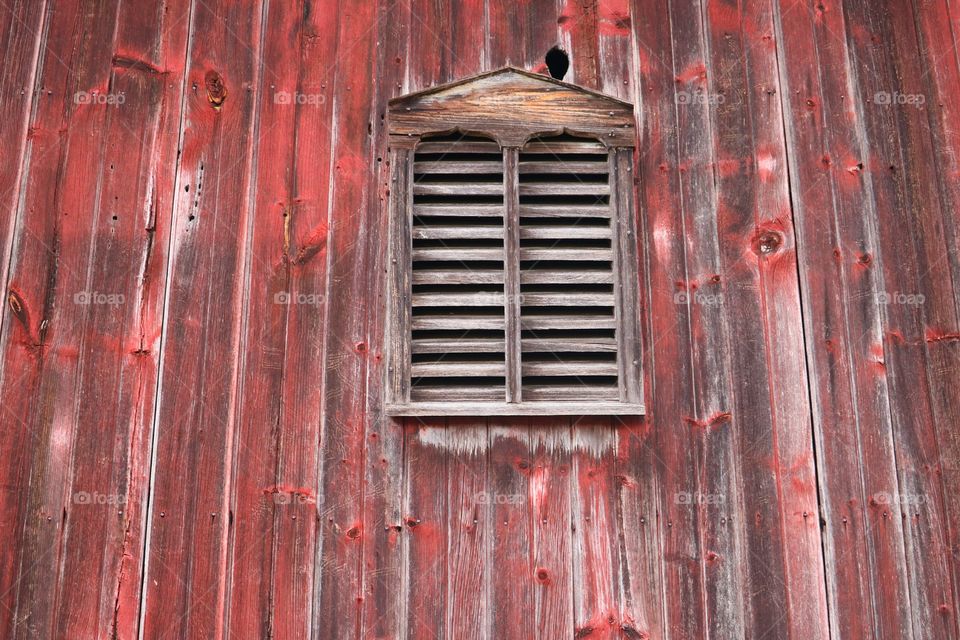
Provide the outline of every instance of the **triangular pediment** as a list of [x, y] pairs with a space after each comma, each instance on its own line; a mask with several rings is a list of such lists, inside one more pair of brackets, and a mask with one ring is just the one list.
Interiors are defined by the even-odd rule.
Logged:
[[491, 136], [505, 146], [519, 146], [532, 136], [565, 133], [595, 137], [610, 146], [632, 146], [634, 137], [634, 117], [632, 105], [613, 97], [534, 73], [508, 67], [431, 88], [394, 99], [390, 103], [390, 133], [395, 140], [399, 137], [418, 138], [425, 134], [458, 130], [467, 133]]

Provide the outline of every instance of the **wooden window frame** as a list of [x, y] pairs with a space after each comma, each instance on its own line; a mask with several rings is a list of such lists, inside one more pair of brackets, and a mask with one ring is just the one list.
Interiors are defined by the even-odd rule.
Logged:
[[[391, 416], [485, 416], [644, 415], [639, 296], [638, 241], [633, 183], [634, 137], [632, 106], [584, 89], [510, 68], [391, 101], [389, 116], [391, 184], [388, 211], [387, 314], [385, 343], [386, 370], [385, 413]], [[604, 144], [608, 153], [617, 350], [618, 400], [591, 400], [523, 401], [521, 382], [519, 220], [519, 153], [529, 139], [563, 134], [591, 138]], [[411, 401], [413, 181], [414, 150], [424, 137], [453, 132], [488, 137], [499, 144], [503, 153], [504, 197], [504, 299], [506, 384], [503, 401], [461, 401], [454, 398], [442, 401]], [[462, 102], [436, 94], [453, 87], [461, 92], [475, 88], [481, 98], [511, 96], [510, 87], [527, 92], [522, 105], [513, 109], [517, 116], [494, 124], [484, 122], [482, 101]], [[566, 97], [570, 104], [579, 101], [603, 108], [591, 111], [578, 103], [557, 119], [559, 128], [546, 125], [542, 113], [525, 110], [531, 95], [536, 99], [538, 86], [529, 79], [544, 83], [546, 98]], [[562, 86], [570, 95], [559, 94], [552, 86]], [[610, 103], [595, 104], [601, 99]]]

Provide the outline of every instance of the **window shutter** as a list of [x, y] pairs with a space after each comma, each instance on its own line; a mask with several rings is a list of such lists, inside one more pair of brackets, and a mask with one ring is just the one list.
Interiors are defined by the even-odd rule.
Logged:
[[386, 341], [387, 373], [386, 412], [391, 415], [634, 415], [643, 413], [638, 297], [640, 284], [633, 214], [633, 151], [635, 128], [632, 106], [614, 98], [520, 70], [507, 68], [391, 100], [389, 114], [391, 182]]
[[504, 228], [504, 192], [503, 155], [498, 143], [485, 139], [457, 135], [426, 139], [415, 150], [413, 163], [412, 238], [411, 401], [505, 401]]
[[536, 401], [593, 400], [616, 401], [619, 397], [617, 351], [618, 322], [615, 299], [615, 255], [612, 223], [610, 162], [607, 149], [598, 142], [569, 137], [532, 140], [519, 153], [519, 226], [520, 254], [522, 399]]

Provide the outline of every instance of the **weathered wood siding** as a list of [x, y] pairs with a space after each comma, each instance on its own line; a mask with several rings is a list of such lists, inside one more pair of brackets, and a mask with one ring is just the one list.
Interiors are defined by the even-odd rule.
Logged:
[[[4, 291], [0, 342], [0, 638], [89, 638], [958, 638], [960, 567], [960, 105], [960, 4], [955, 0], [166, 0], [10, 0], [0, 4], [0, 134], [6, 145], [0, 169], [0, 270]], [[384, 301], [390, 173], [385, 115], [389, 99], [508, 64], [542, 72], [545, 52], [559, 42], [572, 56], [568, 80], [637, 105], [636, 200], [642, 243], [637, 286], [644, 346], [645, 418], [388, 419], [383, 416]]]

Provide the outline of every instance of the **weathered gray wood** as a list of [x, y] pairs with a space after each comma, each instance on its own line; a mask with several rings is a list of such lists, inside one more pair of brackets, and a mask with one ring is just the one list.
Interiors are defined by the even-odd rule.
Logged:
[[530, 306], [554, 306], [571, 307], [594, 306], [608, 306], [613, 307], [615, 303], [615, 296], [611, 293], [525, 293], [522, 297], [522, 304]]
[[[412, 399], [418, 405], [407, 405], [408, 408], [418, 406], [421, 402], [450, 403], [461, 403], [465, 401], [483, 401], [487, 404], [494, 405], [503, 405], [504, 390], [502, 386], [434, 386], [419, 384], [412, 388]], [[435, 415], [439, 416], [454, 415], [455, 407], [450, 407], [448, 403], [449, 412], [441, 412], [416, 414], [408, 410], [402, 410], [390, 411], [389, 405], [387, 409], [387, 415]], [[399, 408], [404, 405], [394, 405]], [[461, 415], [475, 415], [470, 413]]]
[[456, 394], [440, 394], [444, 400], [419, 402], [405, 405], [390, 404], [386, 408], [386, 414], [390, 416], [564, 416], [644, 415], [645, 410], [643, 405], [599, 400], [595, 401], [585, 400], [515, 403], [458, 401]]
[[408, 149], [394, 149], [391, 153], [391, 163], [394, 168], [391, 204], [389, 210], [389, 244], [391, 255], [388, 266], [387, 304], [390, 316], [385, 329], [386, 335], [385, 347], [387, 354], [388, 399], [392, 402], [409, 402], [410, 356], [409, 346], [411, 309], [410, 300], [411, 283], [410, 264], [411, 247], [410, 234], [412, 203], [412, 194], [410, 190], [412, 155]]
[[522, 366], [523, 376], [617, 376], [618, 368], [615, 362], [572, 361], [568, 362], [555, 361], [539, 362], [533, 362], [525, 361]]
[[503, 207], [499, 204], [432, 204], [418, 204], [414, 205], [414, 214], [418, 216], [431, 216], [454, 217], [458, 218], [463, 216], [478, 217], [502, 217], [503, 213]]
[[413, 250], [411, 258], [415, 261], [500, 261], [503, 259], [503, 250], [494, 248], [487, 249], [467, 248], [450, 249], [442, 248], [418, 248]]
[[571, 205], [549, 204], [527, 204], [520, 207], [520, 215], [523, 217], [544, 217], [551, 218], [562, 217], [577, 218], [581, 217], [602, 218], [610, 218], [609, 206], [605, 205]]
[[422, 182], [416, 182], [414, 185], [414, 195], [446, 195], [463, 196], [465, 197], [479, 195], [500, 195], [502, 192], [502, 183], [476, 182], [464, 181], [462, 182], [444, 182], [440, 183]]
[[545, 249], [541, 248], [532, 248], [530, 249], [521, 249], [520, 260], [525, 261], [609, 261], [613, 258], [612, 253], [609, 249], [554, 248]]
[[[441, 415], [473, 415], [473, 409], [457, 414], [452, 407], [472, 398], [500, 400], [500, 404], [525, 406], [523, 376], [611, 376], [625, 386], [635, 382], [624, 360], [524, 361], [523, 354], [617, 354], [636, 337], [636, 324], [623, 328], [624, 321], [637, 315], [619, 308], [624, 303], [636, 305], [636, 290], [630, 297], [622, 292], [628, 280], [638, 284], [635, 275], [621, 273], [636, 257], [634, 234], [625, 240], [615, 209], [633, 204], [612, 175], [620, 170], [613, 147], [632, 144], [632, 138], [608, 127], [619, 119], [623, 129], [633, 129], [633, 116], [624, 103], [524, 72], [506, 69], [392, 101], [390, 111], [391, 140], [417, 150], [419, 160], [410, 167], [417, 175], [411, 191], [418, 196], [453, 196], [465, 202], [416, 204], [413, 213], [418, 224], [410, 231], [414, 240], [450, 241], [458, 246], [417, 247], [410, 250], [412, 262], [448, 261], [463, 264], [451, 269], [414, 270], [409, 281], [419, 285], [504, 285], [503, 293], [450, 291], [418, 293], [409, 297], [413, 309], [437, 308], [442, 312], [411, 317], [413, 330], [503, 330], [504, 339], [419, 340], [408, 346], [408, 353], [451, 354], [451, 359], [411, 365], [413, 377], [503, 376], [506, 384], [493, 386], [418, 385], [405, 407], [431, 401], [444, 408]], [[532, 398], [563, 403], [568, 397], [623, 401], [616, 385], [535, 386]], [[522, 330], [611, 331], [609, 337], [521, 338]], [[520, 204], [521, 197], [595, 196], [597, 204]], [[544, 246], [521, 248], [521, 240], [548, 241], [610, 240], [611, 247]], [[418, 141], [422, 135], [452, 133], [491, 136], [497, 144], [475, 139]], [[497, 353], [502, 350], [502, 363], [457, 359], [455, 353]], [[483, 405], [483, 415], [544, 415], [545, 407], [535, 407], [530, 414]], [[462, 312], [471, 308], [503, 305], [503, 317]], [[521, 285], [564, 285], [563, 290], [521, 293]], [[475, 261], [502, 262], [503, 269], [470, 270], [466, 265]], [[504, 204], [469, 203], [471, 197], [502, 195]], [[550, 139], [542, 134], [594, 135], [594, 140]], [[559, 311], [546, 315], [523, 314], [530, 307], [553, 307]], [[537, 262], [569, 262], [569, 268], [536, 269]], [[588, 262], [610, 263], [610, 268], [585, 270], [576, 266]], [[613, 106], [605, 112], [578, 108], [602, 103]], [[488, 219], [496, 224], [463, 224], [463, 218]], [[613, 293], [589, 290], [598, 284], [614, 284]], [[478, 246], [478, 241], [503, 240], [503, 247]], [[471, 177], [502, 174], [502, 182]], [[579, 224], [582, 219], [612, 221], [605, 224]], [[609, 308], [609, 313], [582, 312], [591, 307]], [[548, 219], [565, 220], [561, 227], [542, 223]], [[519, 178], [543, 174], [543, 178], [524, 183]], [[422, 224], [431, 217], [443, 218], [442, 224]], [[463, 176], [453, 181], [431, 178], [444, 175]], [[521, 262], [535, 268], [521, 271]], [[563, 415], [577, 415], [568, 406]], [[591, 181], [571, 178], [590, 175]], [[577, 123], [563, 124], [573, 116]]]
[[525, 316], [521, 318], [521, 328], [527, 330], [566, 329], [615, 329], [617, 322], [612, 316], [603, 316], [583, 315], [577, 316], [543, 315], [541, 316]]
[[416, 285], [429, 284], [498, 284], [504, 282], [503, 270], [473, 269], [459, 271], [437, 270], [413, 270], [412, 283]]
[[601, 386], [571, 385], [527, 385], [523, 388], [529, 401], [540, 402], [564, 403], [589, 401], [591, 402], [602, 401], [618, 402], [618, 389], [615, 385]]
[[416, 307], [455, 307], [498, 306], [504, 304], [504, 295], [500, 293], [431, 293], [429, 294], [412, 294], [412, 305]]
[[634, 219], [633, 176], [633, 149], [611, 150], [611, 163], [615, 194], [611, 209], [616, 217], [617, 240], [614, 244], [617, 283], [615, 289], [618, 299], [618, 325], [617, 335], [619, 346], [619, 380], [621, 400], [633, 403], [643, 403], [638, 300], [639, 287], [637, 243]]
[[614, 279], [613, 273], [608, 270], [543, 270], [534, 269], [521, 272], [521, 284], [606, 284], [613, 283]]
[[535, 352], [542, 352], [546, 353], [557, 352], [616, 352], [618, 348], [617, 340], [613, 338], [580, 337], [574, 341], [558, 338], [538, 338], [522, 340], [522, 349], [524, 353]]
[[521, 183], [519, 188], [520, 196], [546, 196], [569, 195], [606, 195], [610, 193], [609, 184], [605, 183], [601, 184], [590, 182], [543, 182]]
[[[428, 339], [413, 340], [412, 349], [413, 354], [440, 353], [476, 353], [489, 352], [494, 353], [503, 352], [505, 347], [505, 340], [491, 339], [473, 339], [451, 340]], [[614, 351], [616, 348], [615, 342], [611, 341]]]
[[608, 152], [606, 146], [599, 142], [592, 141], [588, 139], [580, 141], [548, 140], [532, 140], [523, 147], [524, 154], [545, 154], [549, 156], [553, 156], [565, 154], [598, 154], [598, 161], [605, 161]]
[[520, 228], [520, 239], [609, 239], [613, 236], [610, 227], [604, 226], [573, 225], [569, 226], [537, 226], [525, 225]]
[[503, 362], [489, 362], [445, 360], [440, 362], [422, 363], [414, 363], [411, 368], [413, 377], [467, 377], [504, 376], [505, 368]]
[[413, 316], [412, 321], [412, 329], [417, 330], [428, 330], [459, 329], [463, 330], [478, 329], [504, 329], [504, 318], [495, 316], [486, 316], [463, 314], [454, 316]]
[[505, 148], [504, 153], [504, 199], [505, 207], [504, 230], [505, 256], [505, 305], [506, 327], [505, 360], [507, 365], [506, 386], [506, 400], [509, 404], [522, 402], [520, 327], [520, 253], [519, 234], [520, 229], [518, 178], [517, 168], [519, 153], [516, 148]]
[[392, 100], [389, 111], [391, 139], [415, 138], [429, 133], [453, 131], [492, 136], [503, 146], [521, 146], [529, 139], [538, 134], [554, 135], [566, 132], [595, 138], [604, 144], [613, 146], [633, 144], [635, 128], [632, 104], [543, 76], [512, 68], [506, 68]]
[[502, 172], [504, 166], [498, 161], [470, 161], [445, 159], [430, 161], [422, 161], [414, 163], [414, 174], [498, 174]]
[[416, 145], [416, 152], [423, 154], [444, 154], [467, 153], [482, 153], [501, 154], [501, 147], [495, 142], [487, 142], [474, 140], [454, 141], [432, 141], [428, 139]]
[[605, 156], [598, 156], [598, 161], [566, 160], [561, 159], [555, 160], [524, 161], [519, 163], [519, 171], [520, 175], [529, 174], [606, 174], [609, 168]]
[[503, 239], [503, 229], [499, 226], [416, 226], [413, 231], [413, 239]]

